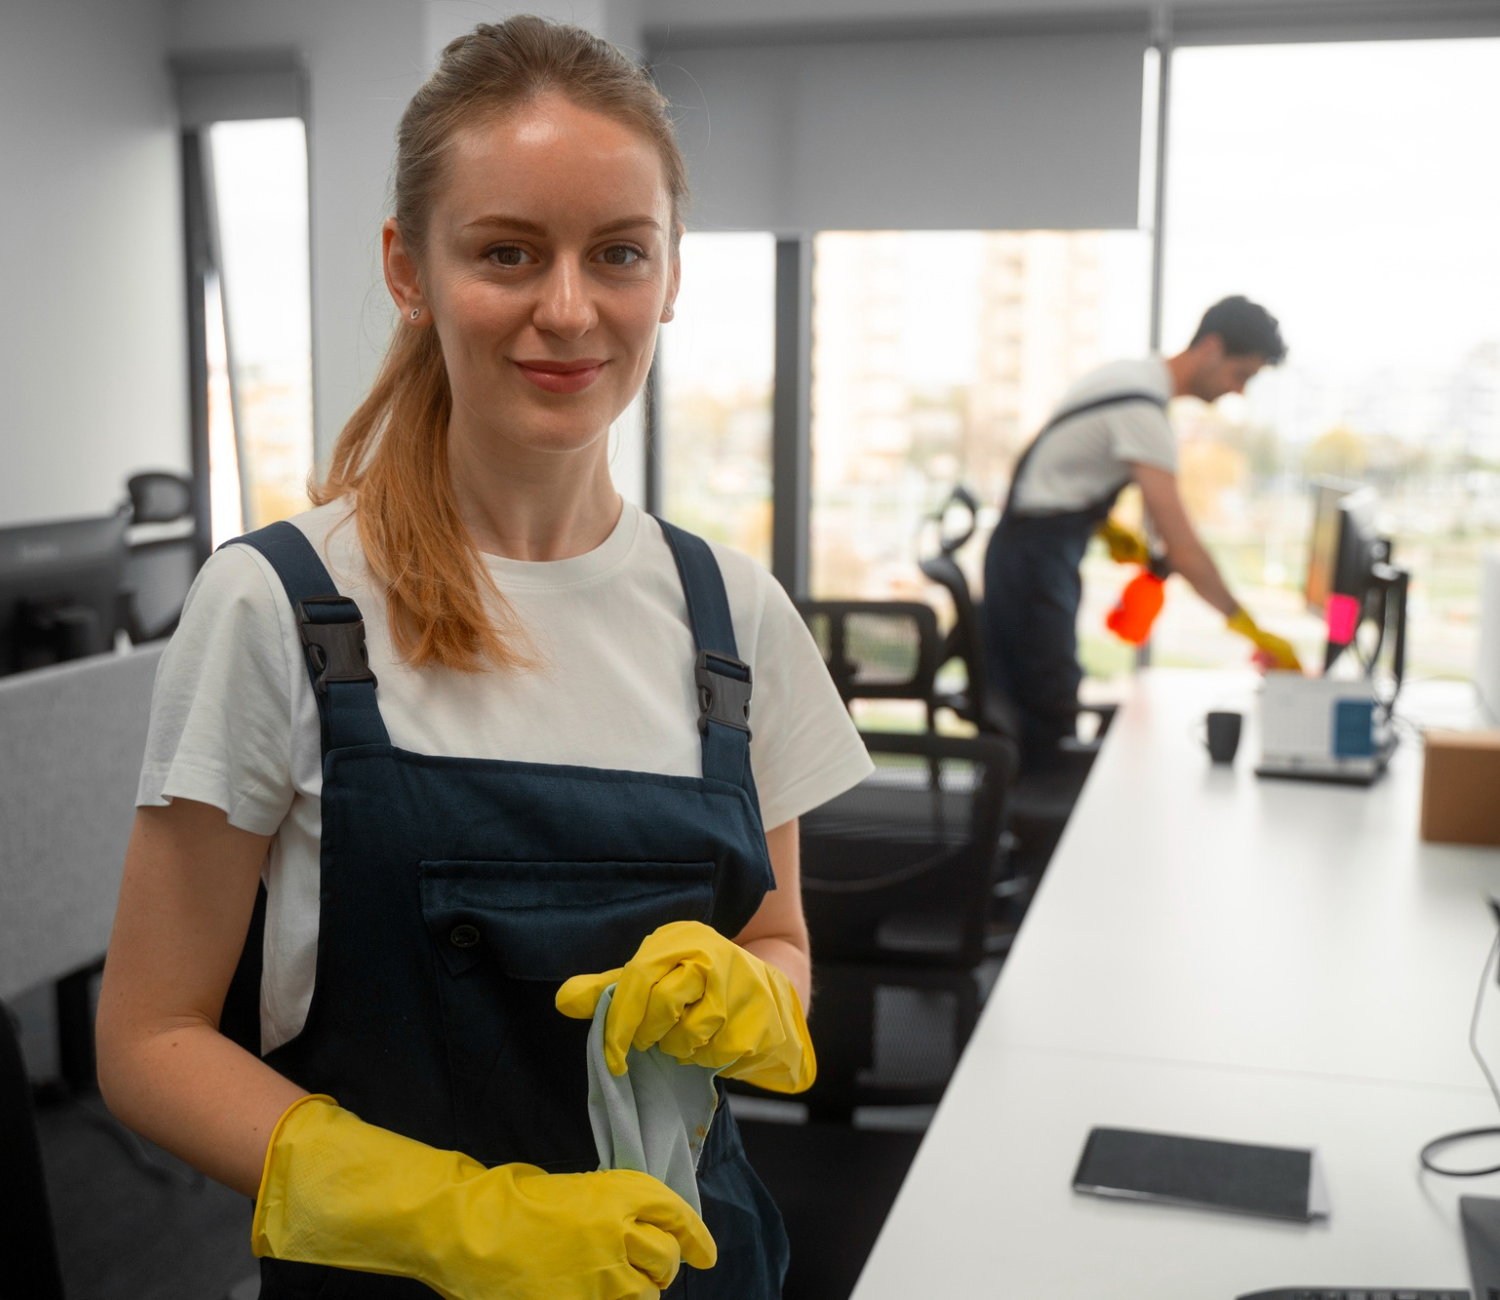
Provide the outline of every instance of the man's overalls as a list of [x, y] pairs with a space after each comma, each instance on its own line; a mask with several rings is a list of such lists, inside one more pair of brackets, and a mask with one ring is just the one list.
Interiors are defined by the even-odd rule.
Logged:
[[1158, 393], [1127, 392], [1092, 401], [1056, 414], [1036, 436], [1016, 464], [1004, 510], [986, 551], [984, 583], [985, 654], [991, 683], [1021, 713], [1023, 762], [1027, 770], [1045, 770], [1054, 760], [1060, 740], [1075, 733], [1078, 690], [1083, 674], [1077, 659], [1077, 619], [1081, 598], [1080, 567], [1090, 536], [1108, 516], [1124, 484], [1078, 510], [1023, 513], [1014, 508], [1016, 489], [1034, 452], [1048, 434], [1075, 417], [1109, 407], [1144, 401], [1164, 410], [1165, 402]]

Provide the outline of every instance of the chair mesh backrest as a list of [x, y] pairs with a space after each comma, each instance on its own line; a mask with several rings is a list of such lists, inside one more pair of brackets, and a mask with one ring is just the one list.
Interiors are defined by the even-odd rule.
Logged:
[[857, 786], [804, 816], [804, 829], [821, 841], [857, 846], [846, 863], [820, 858], [812, 865], [814, 878], [835, 880], [852, 871], [852, 878], [861, 881], [884, 874], [882, 859], [891, 867], [923, 860], [931, 851], [961, 846], [975, 835], [976, 791], [984, 785], [984, 773], [971, 762], [876, 753], [876, 771]]
[[156, 639], [174, 630], [185, 600], [199, 567], [195, 539], [189, 536], [141, 544], [132, 548], [128, 556], [125, 573], [125, 586], [131, 601], [131, 638], [144, 641]]
[[942, 1084], [950, 1077], [967, 1036], [959, 996], [952, 990], [905, 987], [893, 982], [875, 984], [870, 1065], [856, 1069], [855, 1083], [865, 1089], [927, 1087]]
[[809, 1024], [819, 1055], [818, 1080], [805, 1098], [811, 1114], [826, 1119], [849, 1121], [856, 1106], [920, 1105], [938, 1102], [978, 1017], [978, 987], [971, 970], [826, 962], [814, 960], [815, 995]]
[[913, 699], [927, 701], [931, 696], [939, 645], [936, 619], [930, 607], [916, 602], [858, 602], [804, 601], [798, 605], [844, 702], [856, 699]]
[[965, 576], [951, 555], [943, 554], [923, 561], [920, 566], [923, 574], [949, 592], [954, 608], [954, 622], [947, 644], [948, 657], [958, 658], [963, 664], [968, 682], [967, 692], [972, 706], [965, 711], [973, 721], [975, 702], [983, 699], [989, 689], [987, 669], [984, 658], [980, 608], [973, 599]]
[[803, 897], [815, 953], [841, 960], [876, 961], [936, 960], [957, 963], [979, 960], [1003, 822], [1005, 792], [1014, 772], [1014, 748], [1001, 739], [959, 739], [926, 734], [903, 736], [865, 736], [878, 767], [865, 781], [800, 819]]

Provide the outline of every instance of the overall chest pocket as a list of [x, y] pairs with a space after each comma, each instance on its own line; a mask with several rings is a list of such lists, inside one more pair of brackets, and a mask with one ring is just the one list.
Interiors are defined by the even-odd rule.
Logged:
[[598, 1168], [598, 1157], [587, 1113], [586, 1022], [563, 1017], [553, 1006], [557, 985], [573, 975], [606, 971], [626, 964], [652, 929], [673, 920], [708, 920], [713, 911], [713, 863], [431, 861], [420, 863], [419, 884], [424, 923], [430, 935], [451, 1089], [452, 1145], [489, 1165], [521, 1159], [559, 1173]]
[[630, 960], [642, 940], [658, 926], [677, 920], [709, 921], [713, 906], [713, 863], [432, 861], [420, 865], [420, 888], [424, 921], [450, 975], [463, 976], [481, 962], [491, 963], [510, 979], [559, 983], [574, 975], [612, 969]]

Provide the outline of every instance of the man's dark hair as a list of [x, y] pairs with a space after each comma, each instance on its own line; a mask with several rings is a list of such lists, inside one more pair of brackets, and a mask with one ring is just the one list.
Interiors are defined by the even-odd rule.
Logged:
[[1219, 301], [1206, 311], [1189, 346], [1194, 346], [1209, 334], [1216, 334], [1222, 339], [1225, 354], [1231, 356], [1262, 355], [1269, 366], [1279, 364], [1287, 356], [1287, 348], [1282, 338], [1277, 319], [1264, 308], [1239, 294]]

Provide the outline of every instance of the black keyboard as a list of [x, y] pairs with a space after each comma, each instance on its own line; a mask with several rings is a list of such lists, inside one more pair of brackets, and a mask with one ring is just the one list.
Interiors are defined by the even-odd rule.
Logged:
[[1237, 1300], [1472, 1300], [1467, 1290], [1438, 1290], [1407, 1288], [1370, 1288], [1287, 1287], [1261, 1291], [1240, 1296]]

